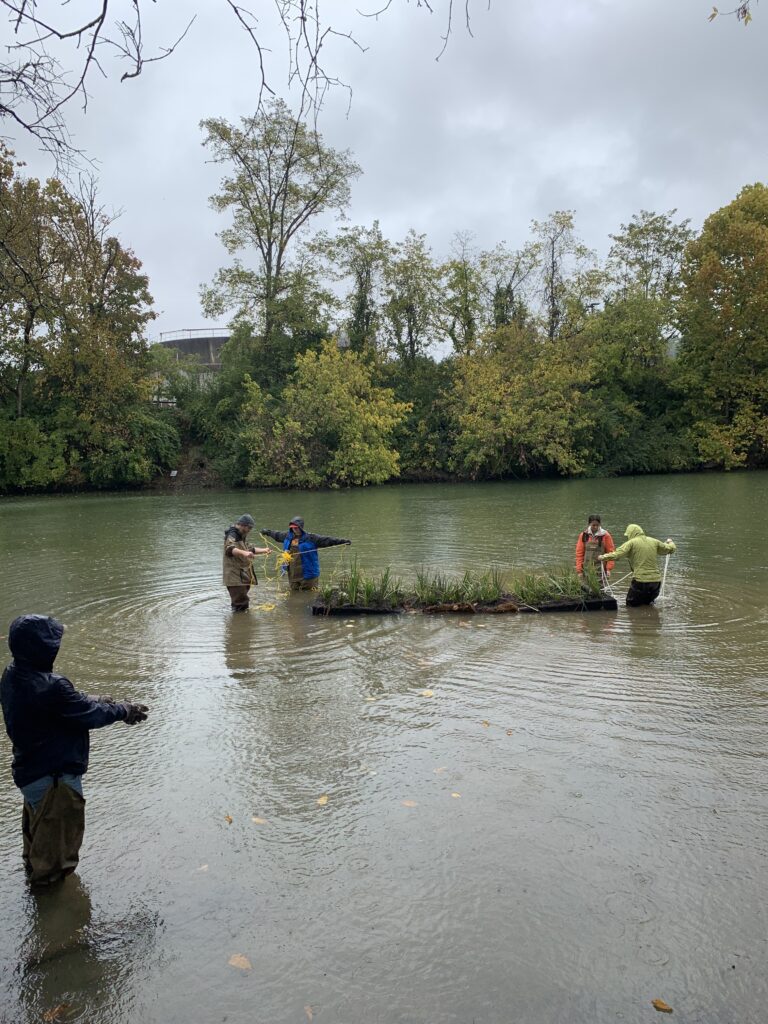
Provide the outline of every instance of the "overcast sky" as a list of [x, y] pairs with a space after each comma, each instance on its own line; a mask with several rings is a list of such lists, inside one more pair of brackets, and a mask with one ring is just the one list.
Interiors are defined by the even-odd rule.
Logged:
[[[396, 242], [412, 227], [427, 234], [436, 258], [446, 257], [455, 231], [473, 231], [478, 245], [486, 249], [503, 240], [515, 248], [526, 241], [530, 222], [558, 209], [575, 209], [578, 234], [603, 256], [610, 243], [607, 236], [642, 208], [661, 212], [675, 208], [698, 228], [709, 213], [730, 201], [742, 185], [767, 178], [768, 4], [758, 6], [749, 28], [728, 17], [708, 23], [709, 0], [499, 0], [473, 0], [472, 38], [463, 27], [463, 0], [447, 50], [438, 62], [448, 0], [433, 0], [434, 14], [401, 0], [377, 20], [360, 18], [356, 8], [374, 10], [376, 0], [319, 0], [324, 19], [342, 31], [352, 30], [366, 53], [340, 38], [329, 45], [325, 65], [353, 87], [351, 110], [342, 92], [328, 100], [318, 125], [329, 145], [351, 150], [364, 172], [353, 188], [348, 223], [368, 225], [378, 217], [385, 235]], [[208, 326], [200, 311], [198, 291], [228, 259], [216, 236], [225, 221], [208, 208], [208, 196], [216, 189], [220, 171], [206, 162], [198, 124], [202, 117], [221, 116], [234, 120], [255, 110], [258, 80], [255, 52], [223, 0], [148, 3], [145, 33], [148, 48], [173, 41], [184, 26], [184, 10], [199, 14], [187, 37], [168, 60], [146, 66], [141, 78], [119, 85], [113, 60], [104, 62], [113, 79], [94, 81], [87, 115], [70, 108], [70, 123], [77, 144], [97, 161], [101, 196], [107, 207], [122, 210], [117, 233], [145, 265], [159, 316], [149, 333]], [[261, 37], [275, 50], [269, 83], [289, 101], [281, 59], [286, 41], [265, 13]], [[20, 138], [14, 145], [33, 175], [51, 174], [51, 162]], [[254, 0], [251, 7], [268, 10], [267, 0]]]

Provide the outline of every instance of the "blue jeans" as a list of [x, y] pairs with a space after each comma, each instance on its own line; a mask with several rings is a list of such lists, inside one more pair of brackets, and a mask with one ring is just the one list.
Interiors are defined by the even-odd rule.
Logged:
[[[23, 787], [19, 787], [26, 801], [34, 812], [45, 794], [54, 781], [54, 775], [46, 775]], [[83, 797], [82, 775], [64, 773], [59, 776], [60, 781], [64, 782]]]

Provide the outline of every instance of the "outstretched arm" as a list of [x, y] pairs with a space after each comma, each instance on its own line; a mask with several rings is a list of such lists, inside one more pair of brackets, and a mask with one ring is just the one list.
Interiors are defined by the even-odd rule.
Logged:
[[289, 534], [287, 531], [275, 531], [264, 528], [259, 531], [262, 536], [269, 537], [281, 543], [285, 541]]
[[125, 703], [100, 701], [77, 691], [69, 680], [61, 676], [56, 691], [55, 710], [64, 725], [77, 729], [94, 729], [103, 727], [117, 721], [125, 721], [127, 717], [127, 708]]
[[309, 540], [315, 547], [320, 548], [333, 546], [348, 545], [352, 544], [351, 540], [305, 533], [303, 539]]
[[610, 553], [606, 552], [599, 556], [599, 560], [602, 562], [611, 561], [611, 562], [626, 557], [630, 552], [632, 544], [631, 539], [619, 547], [614, 549]]

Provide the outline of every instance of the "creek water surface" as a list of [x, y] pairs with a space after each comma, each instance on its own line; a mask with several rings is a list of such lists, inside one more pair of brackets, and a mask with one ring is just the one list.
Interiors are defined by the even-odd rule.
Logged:
[[[86, 784], [87, 830], [78, 874], [51, 892], [35, 896], [25, 886], [21, 864], [20, 797], [10, 778], [10, 743], [0, 739], [0, 1022], [12, 1024], [52, 1020], [93, 1024], [511, 1024], [656, 1021], [653, 999], [664, 999], [681, 1023], [763, 1024], [768, 1003], [768, 814], [766, 742], [768, 719], [768, 473], [586, 481], [395, 487], [321, 494], [255, 492], [8, 499], [0, 509], [0, 633], [22, 611], [56, 614], [68, 627], [56, 668], [86, 692], [139, 699], [152, 707], [148, 723], [94, 732]], [[628, 521], [676, 542], [664, 601], [655, 607], [582, 614], [321, 619], [309, 615], [310, 594], [286, 594], [272, 579], [261, 579], [247, 615], [232, 615], [220, 575], [223, 530], [246, 510], [263, 526], [281, 530], [299, 513], [313, 531], [353, 539], [352, 548], [320, 552], [324, 578], [355, 553], [363, 567], [411, 576], [420, 565], [455, 571], [568, 564], [588, 512], [599, 512], [618, 544]]]

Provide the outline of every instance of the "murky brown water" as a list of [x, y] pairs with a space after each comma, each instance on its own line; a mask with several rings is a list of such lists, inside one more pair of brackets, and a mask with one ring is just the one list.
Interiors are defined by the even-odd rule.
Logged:
[[[334, 494], [224, 494], [174, 497], [96, 496], [5, 501], [0, 509], [1, 627], [22, 610], [57, 614], [69, 627], [57, 667], [84, 690], [142, 699], [153, 708], [149, 724], [131, 729], [118, 725], [94, 735], [86, 787], [88, 826], [79, 875], [53, 893], [33, 897], [25, 887], [20, 859], [20, 797], [10, 781], [8, 739], [0, 740], [0, 1022], [26, 1024], [63, 1005], [57, 1019], [95, 1024], [473, 1024], [566, 1024], [657, 1021], [650, 1000], [664, 998], [680, 1021], [702, 1024], [763, 1024], [768, 1003], [768, 809], [766, 761], [768, 713], [768, 474], [525, 484], [391, 488]], [[221, 532], [243, 510], [276, 529], [300, 512], [311, 530], [351, 537], [362, 564], [407, 574], [422, 564], [450, 569], [541, 565], [554, 550], [567, 562], [586, 513], [599, 510], [618, 538], [629, 520], [677, 541], [665, 602], [655, 609], [540, 617], [317, 619], [308, 615], [309, 596], [280, 594], [272, 582], [260, 584], [254, 603], [276, 606], [233, 618], [220, 579]], [[344, 555], [329, 551], [320, 556], [326, 576]], [[233, 954], [248, 958], [250, 971], [229, 966]]]

